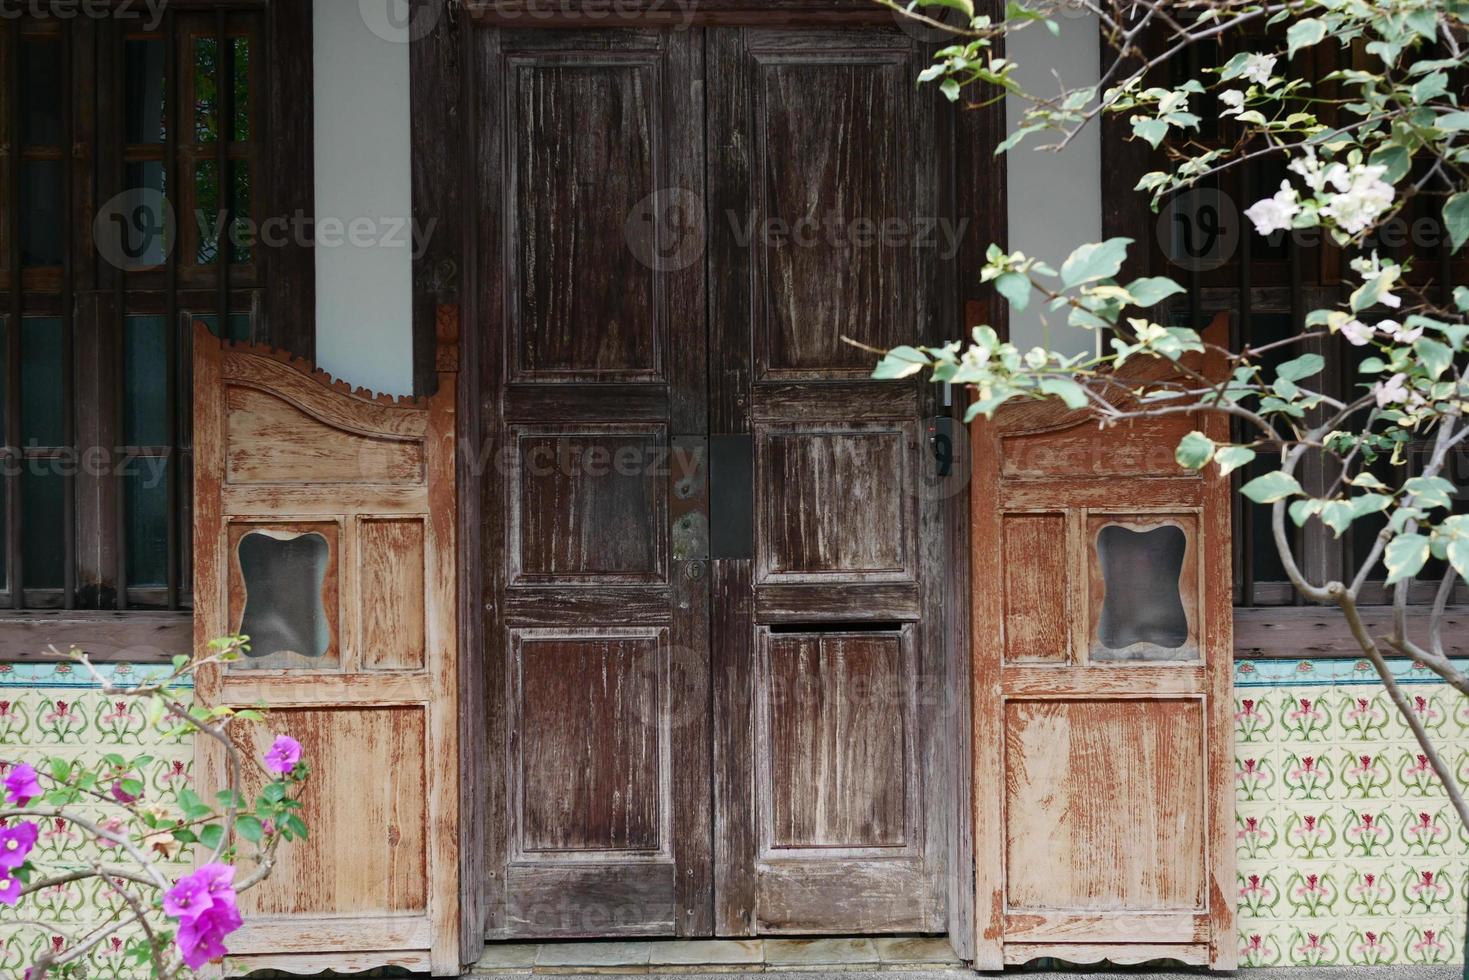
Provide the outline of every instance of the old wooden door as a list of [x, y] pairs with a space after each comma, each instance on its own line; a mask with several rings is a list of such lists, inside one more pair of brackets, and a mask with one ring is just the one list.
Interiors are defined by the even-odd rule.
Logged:
[[936, 601], [940, 501], [928, 494], [927, 393], [918, 385], [867, 382], [871, 357], [840, 338], [884, 346], [925, 335], [937, 320], [935, 102], [912, 82], [923, 61], [917, 42], [895, 29], [510, 30], [485, 26], [477, 37], [480, 214], [481, 401], [493, 465], [483, 500], [489, 766], [486, 931], [491, 937], [942, 931], [947, 728], [958, 724], [940, 675], [945, 663]]
[[[279, 351], [221, 342], [200, 325], [194, 332], [195, 646], [231, 633], [250, 636], [250, 650], [236, 662], [201, 669], [196, 693], [211, 706], [269, 707], [266, 723], [233, 730], [258, 757], [278, 732], [299, 739], [312, 772], [301, 799], [310, 837], [281, 846], [272, 876], [240, 899], [246, 925], [229, 938], [229, 972], [274, 969], [305, 973], [397, 966], [449, 976], [458, 973], [458, 877], [453, 833], [458, 794], [454, 668], [456, 633], [454, 431], [455, 375], [445, 370], [433, 398], [396, 400], [353, 390]], [[199, 739], [199, 793], [208, 800], [224, 785], [225, 754], [212, 739]], [[259, 778], [246, 773], [246, 798], [253, 800]], [[240, 859], [248, 868], [254, 849], [242, 843]]]
[[1224, 417], [1179, 415], [1100, 429], [1082, 413], [1068, 413], [1054, 403], [1009, 406], [974, 428], [974, 582], [974, 661], [976, 967], [992, 970], [1040, 957], [1130, 964], [1163, 957], [1228, 970], [1235, 964], [1230, 564], [1228, 480], [1180, 469], [1172, 454], [1181, 436], [1197, 428], [1218, 441], [1229, 438]]

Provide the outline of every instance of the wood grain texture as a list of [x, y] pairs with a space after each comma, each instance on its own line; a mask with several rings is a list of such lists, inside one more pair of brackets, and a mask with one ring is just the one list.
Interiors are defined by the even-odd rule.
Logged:
[[872, 425], [845, 429], [834, 426], [816, 430], [787, 426], [757, 427], [756, 477], [760, 488], [757, 544], [761, 585], [838, 578], [851, 581], [910, 580], [916, 577], [916, 533], [914, 512], [917, 454], [914, 427]]
[[[303, 796], [303, 818], [312, 832], [308, 839], [283, 848], [268, 885], [241, 895], [242, 914], [263, 918], [302, 915], [409, 914], [427, 910], [427, 813], [425, 761], [421, 754], [427, 733], [422, 707], [285, 709], [272, 712], [270, 726], [253, 727], [252, 755], [263, 755], [277, 732], [288, 734], [300, 741], [314, 773]], [[351, 860], [343, 860], [339, 849], [350, 840]], [[373, 760], [370, 779], [361, 764], [364, 758]]]
[[562, 636], [518, 633], [511, 637], [518, 678], [516, 722], [520, 761], [515, 790], [521, 801], [518, 848], [528, 856], [538, 852], [583, 852], [589, 859], [595, 851], [665, 851], [669, 840], [663, 818], [668, 783], [667, 648], [659, 634]]
[[227, 395], [227, 480], [232, 484], [263, 483], [421, 483], [424, 466], [421, 443], [374, 439], [322, 423], [281, 398], [252, 388], [231, 386]]
[[1004, 614], [1003, 630], [1006, 662], [1067, 662], [1070, 654], [1069, 627], [1071, 584], [1068, 573], [1066, 520], [1062, 514], [1010, 514], [1003, 519], [1003, 592]]
[[359, 626], [358, 647], [364, 669], [423, 669], [425, 653], [426, 563], [425, 525], [422, 519], [373, 519], [359, 519], [357, 526]]
[[914, 724], [904, 692], [906, 667], [901, 639], [898, 635], [785, 634], [769, 637], [765, 644], [765, 729], [759, 735], [767, 756], [761, 763], [768, 768], [770, 819], [768, 846], [773, 849], [811, 847], [883, 848], [902, 847], [908, 839], [906, 742]]
[[1006, 704], [1005, 775], [1007, 902], [1011, 909], [1198, 910], [1204, 905], [1204, 793], [1202, 712], [1198, 701], [1130, 700], [1126, 701], [1020, 701]]

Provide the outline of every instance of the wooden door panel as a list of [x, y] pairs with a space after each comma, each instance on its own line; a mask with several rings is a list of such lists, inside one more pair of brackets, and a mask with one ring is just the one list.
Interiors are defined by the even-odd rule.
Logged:
[[759, 512], [757, 546], [760, 565], [759, 585], [808, 582], [912, 581], [917, 577], [914, 514], [917, 459], [916, 423], [873, 424], [859, 426], [757, 425], [756, 465]]
[[1066, 516], [1061, 513], [1011, 513], [1002, 518], [1003, 605], [1004, 617], [1001, 625], [1006, 663], [1066, 663], [1070, 658], [1071, 611], [1070, 601], [1071, 589], [1067, 558], [1068, 538]]
[[755, 312], [757, 378], [822, 380], [869, 376], [871, 355], [843, 341], [843, 335], [883, 349], [911, 339], [921, 299], [916, 291], [917, 251], [906, 235], [915, 216], [916, 172], [909, 135], [913, 122], [912, 43], [900, 33], [849, 32], [839, 37], [752, 30], [747, 35], [753, 100], [751, 163], [754, 228], [773, 232], [756, 238], [756, 262], [766, 286]]
[[510, 528], [510, 585], [667, 583], [668, 540], [667, 487], [669, 479], [667, 425], [605, 425], [601, 426], [514, 426], [509, 433], [515, 448], [512, 458]]
[[761, 766], [770, 808], [765, 836], [767, 853], [805, 848], [904, 849], [910, 839], [908, 743], [913, 734], [914, 719], [905, 693], [912, 670], [911, 646], [898, 634], [767, 634], [762, 672], [764, 690], [762, 724], [756, 739], [768, 748]]
[[[1098, 430], [1089, 417], [1054, 404], [1011, 405], [972, 428], [975, 469], [970, 501], [974, 529], [972, 609], [976, 913], [975, 966], [989, 971], [1047, 956], [1079, 963], [1132, 963], [1163, 957], [1230, 970], [1238, 956], [1234, 920], [1230, 602], [1228, 576], [1216, 574], [1229, 560], [1228, 483], [1167, 462], [1179, 435], [1196, 427], [1214, 439], [1227, 438], [1227, 421], [1214, 415]], [[1211, 356], [1191, 368], [1222, 377], [1223, 364]], [[985, 586], [987, 570], [1002, 566], [1004, 589]], [[1159, 365], [1133, 366], [1156, 381]]]
[[[311, 761], [313, 776], [303, 797], [303, 817], [312, 833], [307, 840], [282, 848], [268, 888], [251, 891], [241, 898], [242, 911], [262, 916], [384, 914], [420, 914], [426, 909], [426, 841], [428, 822], [423, 768], [388, 761], [413, 759], [422, 749], [426, 733], [424, 711], [416, 706], [371, 709], [301, 708], [272, 711], [270, 726], [252, 728], [255, 754], [264, 754], [276, 733], [288, 734], [302, 743], [303, 757]], [[358, 762], [364, 753], [383, 761], [372, 780], [361, 780]], [[337, 841], [352, 841], [352, 860], [340, 860]]]
[[[279, 731], [297, 738], [313, 770], [302, 800], [311, 836], [281, 850], [273, 876], [242, 898], [249, 922], [231, 941], [230, 971], [282, 970], [313, 973], [348, 962], [363, 970], [391, 964], [443, 975], [458, 971], [458, 875], [452, 821], [458, 807], [455, 534], [455, 374], [441, 371], [435, 396], [418, 400], [369, 396], [263, 347], [223, 344], [201, 325], [194, 332], [195, 640], [199, 649], [216, 636], [247, 631], [253, 648], [242, 660], [199, 671], [200, 700], [219, 706], [270, 708], [270, 725], [249, 730], [256, 758]], [[224, 754], [206, 739], [198, 748], [201, 794], [222, 786]]]
[[517, 676], [515, 729], [520, 747], [516, 791], [520, 799], [517, 850], [521, 858], [552, 859], [627, 852], [667, 853], [669, 827], [665, 825], [669, 756], [667, 738], [667, 630], [649, 630], [567, 635], [554, 631], [515, 630], [511, 641]]
[[506, 59], [507, 126], [512, 138], [512, 275], [511, 381], [597, 380], [657, 380], [662, 378], [666, 327], [658, 301], [658, 277], [628, 246], [626, 224], [641, 200], [659, 190], [660, 148], [667, 138], [661, 124], [663, 52], [651, 42], [641, 50], [521, 50]]
[[1011, 700], [1005, 705], [1005, 773], [1007, 910], [1199, 911], [1204, 907], [1205, 856], [1204, 849], [1204, 711], [1199, 699], [1095, 701], [1065, 699], [1040, 701]]
[[648, 30], [537, 31], [477, 29], [480, 99], [479, 176], [492, 189], [480, 222], [482, 336], [492, 355], [482, 367], [483, 410], [496, 468], [483, 504], [486, 581], [490, 778], [486, 933], [493, 938], [707, 934], [711, 927], [708, 735], [708, 578], [692, 527], [706, 526], [703, 461], [706, 379], [702, 268], [665, 262], [660, 221], [668, 206], [702, 197], [701, 101], [689, 98], [701, 73], [702, 34]]
[[915, 693], [943, 671], [944, 655], [937, 602], [939, 507], [921, 493], [930, 463], [920, 444], [920, 421], [931, 395], [914, 384], [870, 382], [870, 355], [842, 340], [843, 336], [883, 347], [924, 337], [937, 321], [939, 260], [908, 232], [940, 215], [941, 177], [935, 164], [939, 105], [911, 83], [929, 53], [902, 31], [878, 29], [803, 30], [764, 28], [709, 33], [710, 265], [719, 272], [710, 309], [712, 342], [722, 354], [711, 377], [711, 432], [749, 434], [754, 478], [753, 567], [729, 568], [717, 577], [753, 588], [748, 634], [715, 636], [723, 679], [754, 705], [752, 722], [716, 742], [720, 802], [716, 822], [728, 867], [719, 868], [719, 928], [728, 934], [943, 930], [946, 770], [937, 764], [950, 715], [915, 712]]

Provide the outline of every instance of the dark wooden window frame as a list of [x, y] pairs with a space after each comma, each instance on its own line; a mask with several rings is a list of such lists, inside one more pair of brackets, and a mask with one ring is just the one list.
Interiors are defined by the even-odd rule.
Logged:
[[[156, 446], [122, 446], [120, 389], [122, 314], [163, 316], [174, 328], [168, 354], [168, 422], [180, 460], [188, 457], [188, 322], [192, 315], [249, 314], [253, 338], [309, 359], [314, 356], [314, 271], [310, 244], [293, 239], [278, 248], [257, 245], [248, 263], [178, 263], [123, 274], [98, 261], [90, 229], [96, 206], [122, 184], [125, 163], [155, 158], [167, 168], [171, 199], [177, 195], [180, 158], [215, 161], [223, 185], [235, 160], [250, 159], [254, 217], [312, 215], [312, 116], [310, 102], [312, 55], [311, 0], [179, 0], [168, 5], [151, 35], [165, 42], [168, 132], [165, 142], [150, 146], [123, 143], [122, 45], [143, 28], [138, 3], [92, 4], [89, 12], [117, 8], [119, 14], [34, 22], [32, 30], [56, 32], [61, 52], [62, 145], [76, 150], [52, 155], [64, 162], [64, 253], [62, 267], [20, 271], [17, 169], [20, 148], [15, 132], [8, 134], [5, 168], [8, 197], [3, 235], [3, 301], [7, 322], [24, 315], [55, 315], [63, 320], [64, 440], [69, 445], [118, 446], [127, 458], [158, 455]], [[26, 608], [23, 600], [0, 612], [0, 660], [43, 657], [45, 646], [78, 644], [100, 660], [159, 661], [192, 648], [188, 583], [189, 489], [185, 475], [168, 480], [170, 527], [168, 585], [155, 590], [132, 590], [131, 600], [155, 607], [133, 611], [76, 608], [94, 603], [79, 596], [78, 547], [87, 545], [89, 566], [104, 568], [128, 597], [120, 550], [113, 543], [121, 529], [105, 530], [119, 495], [108, 479], [65, 478], [65, 583], [56, 596], [42, 601], [62, 608]], [[251, 31], [250, 91], [255, 95], [249, 144], [220, 140], [184, 154], [176, 135], [193, 131], [192, 94], [178, 90], [180, 47], [188, 38], [236, 36]], [[19, 55], [2, 58], [9, 92], [21, 92]], [[22, 21], [7, 17], [2, 47], [14, 51]], [[11, 555], [18, 553], [16, 508], [6, 508]], [[271, 168], [255, 166], [255, 149], [268, 146]], [[9, 335], [11, 363], [18, 363], [17, 330]], [[9, 418], [18, 418], [18, 396], [11, 385]], [[228, 55], [216, 61], [221, 74], [233, 69]], [[81, 326], [97, 343], [76, 343]], [[80, 414], [72, 406], [81, 397], [92, 407]], [[19, 431], [7, 431], [7, 444], [18, 445]], [[198, 243], [187, 239], [174, 252], [193, 248]]]
[[[1157, 167], [1155, 155], [1145, 142], [1133, 139], [1127, 118], [1103, 116], [1100, 179], [1104, 237], [1126, 236], [1143, 246], [1133, 250], [1122, 276], [1171, 275], [1188, 287], [1188, 294], [1163, 305], [1155, 314], [1182, 323], [1206, 323], [1218, 312], [1229, 312], [1235, 344], [1249, 331], [1253, 317], [1282, 314], [1299, 320], [1307, 310], [1339, 302], [1351, 288], [1341, 280], [1347, 257], [1331, 246], [1306, 250], [1287, 243], [1285, 262], [1252, 259], [1253, 232], [1243, 220], [1235, 280], [1229, 283], [1168, 265], [1155, 244], [1158, 215], [1148, 207], [1148, 195], [1133, 190], [1144, 173]], [[1243, 658], [1359, 657], [1360, 649], [1332, 610], [1302, 604], [1289, 582], [1254, 582], [1251, 523], [1259, 512], [1236, 494], [1234, 502], [1236, 611], [1235, 616], [1236, 656]], [[1351, 541], [1336, 539], [1317, 521], [1298, 531], [1298, 553], [1304, 569], [1312, 578], [1339, 577], [1350, 573]], [[1345, 342], [1339, 337], [1315, 347], [1327, 362], [1323, 375], [1341, 389], [1352, 383]], [[1453, 268], [1447, 247], [1439, 248], [1429, 273], [1441, 282], [1453, 282]], [[1297, 59], [1312, 59], [1306, 70], [1328, 71], [1338, 65], [1322, 62], [1334, 54], [1325, 48], [1302, 53]], [[1363, 611], [1378, 635], [1390, 629], [1386, 605]], [[1459, 585], [1451, 619], [1462, 623], [1469, 611], [1469, 587]], [[1363, 600], [1377, 605], [1391, 601], [1380, 580], [1367, 583]], [[1431, 603], [1437, 582], [1414, 582], [1411, 594], [1414, 603]], [[1304, 485], [1324, 487], [1330, 482], [1319, 466], [1303, 473]], [[1415, 610], [1410, 617], [1420, 635], [1427, 629], [1423, 612]], [[1237, 196], [1252, 197], [1248, 177], [1241, 177], [1242, 185], [1234, 188]], [[1100, 41], [1104, 63], [1114, 55], [1104, 36]], [[1461, 644], [1448, 651], [1457, 656], [1469, 651], [1469, 644]]]

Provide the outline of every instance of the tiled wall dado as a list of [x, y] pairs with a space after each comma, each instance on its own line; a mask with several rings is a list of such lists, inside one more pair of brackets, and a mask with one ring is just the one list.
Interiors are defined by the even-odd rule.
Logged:
[[[141, 705], [104, 697], [87, 676], [70, 664], [0, 664], [0, 756], [38, 764], [41, 758], [56, 757], [92, 760], [113, 752], [130, 760], [145, 757], [145, 795], [166, 803], [192, 779], [192, 746], [186, 742], [164, 740], [145, 723]], [[122, 912], [120, 900], [99, 880], [62, 885], [43, 894], [39, 903], [29, 900], [19, 909], [0, 908], [0, 978], [20, 977], [41, 943], [64, 943], [64, 936], [87, 930]], [[56, 867], [72, 863], [86, 865], [94, 854], [63, 821], [42, 826], [38, 848], [41, 858]], [[147, 974], [123, 963], [122, 938], [115, 938], [91, 956], [89, 977], [132, 977]], [[121, 683], [157, 669], [119, 665], [98, 667]], [[124, 810], [102, 804], [90, 814], [102, 821], [122, 818]], [[53, 928], [44, 932], [15, 924], [18, 914], [44, 921]]]
[[[1235, 674], [1236, 793], [1241, 964], [1248, 966], [1448, 963], [1461, 961], [1469, 870], [1469, 839], [1406, 724], [1389, 700], [1370, 664], [1350, 661], [1240, 661]], [[1469, 778], [1469, 702], [1425, 669], [1395, 663], [1402, 688], [1462, 783]]]
[[[1461, 961], [1469, 874], [1469, 843], [1438, 784], [1368, 665], [1349, 661], [1242, 661], [1236, 665], [1236, 781], [1241, 961], [1243, 965], [1448, 963]], [[0, 664], [0, 742], [5, 755], [96, 757], [109, 752], [150, 757], [147, 783], [155, 799], [166, 800], [192, 780], [190, 747], [161, 741], [147, 729], [138, 707], [105, 697], [67, 665]], [[1469, 782], [1469, 702], [1425, 671], [1398, 665], [1401, 682], [1450, 763]], [[81, 928], [117, 908], [103, 886], [92, 883], [63, 886], [47, 896], [38, 911], [60, 931]], [[34, 943], [54, 940], [13, 926], [14, 913], [0, 909], [0, 977], [14, 976], [34, 952]], [[41, 852], [54, 861], [85, 861], [74, 836], [55, 824], [44, 831]], [[93, 977], [128, 976], [114, 947], [95, 956]], [[107, 667], [123, 678], [147, 668]]]

